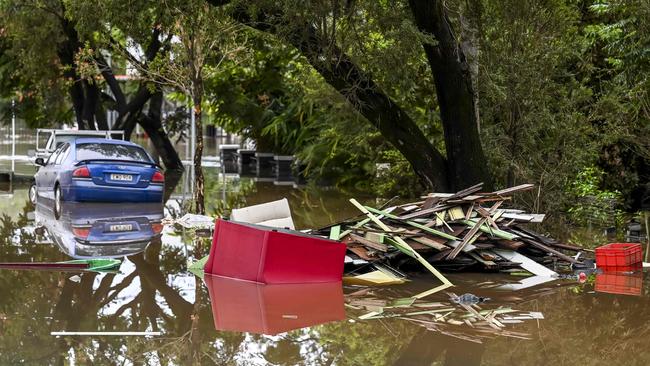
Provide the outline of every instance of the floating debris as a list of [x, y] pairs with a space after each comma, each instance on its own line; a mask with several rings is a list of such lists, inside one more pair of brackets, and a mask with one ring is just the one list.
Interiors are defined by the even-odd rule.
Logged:
[[467, 293], [462, 295], [454, 297], [451, 297], [451, 301], [452, 301], [458, 304], [462, 304], [469, 305], [478, 304], [490, 300], [490, 298], [479, 297], [473, 294]]
[[70, 277], [69, 276], [69, 280], [73, 282], [77, 283], [81, 282], [81, 277], [78, 275], [74, 275]]

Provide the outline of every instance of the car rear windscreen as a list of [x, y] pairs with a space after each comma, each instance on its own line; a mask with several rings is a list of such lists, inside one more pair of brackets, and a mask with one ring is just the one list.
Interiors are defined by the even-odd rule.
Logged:
[[151, 161], [145, 151], [140, 147], [124, 145], [103, 143], [81, 143], [76, 145], [76, 157], [78, 161], [85, 160], [100, 160], [105, 159], [139, 161], [150, 163]]

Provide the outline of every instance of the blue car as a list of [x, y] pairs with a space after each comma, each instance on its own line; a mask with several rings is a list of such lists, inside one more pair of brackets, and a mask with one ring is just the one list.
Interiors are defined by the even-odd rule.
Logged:
[[164, 187], [164, 176], [160, 168], [143, 148], [136, 144], [127, 141], [93, 138], [79, 138], [59, 146], [45, 161], [42, 157], [35, 160], [41, 167], [35, 176], [37, 198], [46, 197], [54, 200], [54, 212], [56, 216], [61, 214], [62, 201], [129, 202], [162, 202]]

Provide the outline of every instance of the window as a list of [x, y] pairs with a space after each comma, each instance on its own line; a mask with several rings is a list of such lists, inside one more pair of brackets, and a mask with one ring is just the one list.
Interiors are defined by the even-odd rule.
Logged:
[[56, 166], [57, 165], [60, 165], [66, 158], [68, 154], [70, 149], [70, 145], [67, 143], [65, 143], [62, 148], [62, 150], [60, 154], [57, 157], [55, 161]]
[[57, 159], [59, 154], [61, 153], [62, 147], [59, 147], [49, 156], [47, 160], [46, 165], [50, 165], [54, 164], [56, 159]]
[[76, 157], [78, 161], [87, 160], [126, 160], [150, 163], [152, 162], [148, 155], [142, 148], [135, 146], [117, 144], [103, 143], [81, 143], [76, 145]]

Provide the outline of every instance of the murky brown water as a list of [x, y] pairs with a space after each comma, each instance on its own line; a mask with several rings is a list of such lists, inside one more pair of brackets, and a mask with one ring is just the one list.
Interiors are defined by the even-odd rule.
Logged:
[[[79, 364], [246, 365], [641, 365], [649, 363], [650, 309], [647, 275], [592, 276], [584, 284], [574, 280], [539, 281], [533, 278], [491, 274], [449, 274], [456, 287], [414, 302], [407, 298], [436, 286], [427, 276], [399, 286], [370, 288], [332, 285], [302, 285], [264, 286], [212, 278], [204, 281], [187, 271], [187, 262], [207, 253], [209, 242], [193, 238], [190, 233], [176, 234], [167, 228], [159, 236], [162, 208], [143, 205], [67, 205], [59, 221], [52, 216], [50, 203], [43, 200], [35, 208], [28, 203], [26, 195], [20, 187], [0, 203], [6, 216], [0, 221], [0, 262], [51, 262], [78, 258], [127, 256], [118, 272], [26, 271], [0, 269], [0, 364], [57, 365]], [[224, 185], [214, 178], [208, 183], [209, 210], [223, 212], [234, 206], [254, 204], [287, 196], [298, 227], [314, 227], [356, 214], [347, 202], [348, 194], [330, 190], [296, 189], [291, 187], [241, 181]], [[52, 332], [161, 332], [153, 336], [99, 335], [52, 336]], [[454, 296], [467, 293], [488, 299], [475, 305], [468, 301], [458, 303]], [[182, 197], [182, 187], [178, 187], [173, 197]]]

